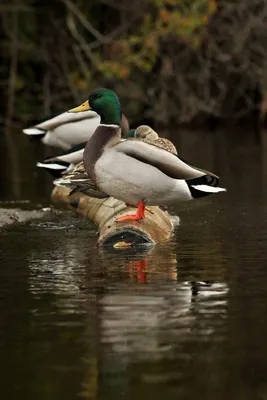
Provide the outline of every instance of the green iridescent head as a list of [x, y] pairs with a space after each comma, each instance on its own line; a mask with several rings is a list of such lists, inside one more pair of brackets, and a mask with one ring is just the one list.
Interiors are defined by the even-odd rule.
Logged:
[[92, 110], [99, 114], [101, 118], [101, 124], [114, 125], [121, 125], [122, 111], [121, 105], [118, 97], [115, 92], [109, 89], [104, 88], [100, 88], [90, 94], [89, 98], [84, 103], [79, 106], [69, 110], [68, 112], [83, 112], [88, 110]]

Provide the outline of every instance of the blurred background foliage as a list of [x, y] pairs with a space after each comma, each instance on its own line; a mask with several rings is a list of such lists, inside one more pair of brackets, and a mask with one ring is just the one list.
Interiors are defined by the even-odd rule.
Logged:
[[51, 2], [36, 0], [6, 0], [0, 7], [0, 80], [2, 120], [6, 126], [26, 124], [33, 118], [37, 120], [49, 114], [65, 110], [88, 97], [90, 91], [99, 86], [107, 86], [116, 90], [121, 98], [125, 113], [134, 121], [152, 120], [159, 124], [200, 123], [213, 119], [243, 118], [256, 112], [258, 119], [264, 107], [264, 96], [266, 87], [267, 35], [266, 24], [267, 4], [265, 0], [157, 0], [76, 0], [55, 0]]

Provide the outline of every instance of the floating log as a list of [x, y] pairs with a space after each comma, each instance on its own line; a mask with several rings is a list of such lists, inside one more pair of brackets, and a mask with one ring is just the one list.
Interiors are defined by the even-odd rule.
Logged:
[[98, 246], [111, 246], [117, 248], [123, 248], [141, 244], [156, 244], [168, 240], [173, 232], [173, 224], [169, 213], [156, 206], [149, 207], [153, 214], [146, 212], [146, 219], [139, 221], [127, 221], [117, 223], [115, 220], [119, 217], [130, 213], [134, 213], [136, 209], [128, 206], [124, 203], [112, 197], [101, 199], [91, 198], [79, 192], [69, 196], [70, 190], [69, 188], [55, 186], [52, 191], [51, 198], [54, 204], [58, 206], [64, 206], [76, 210], [78, 214], [88, 218], [98, 226]]

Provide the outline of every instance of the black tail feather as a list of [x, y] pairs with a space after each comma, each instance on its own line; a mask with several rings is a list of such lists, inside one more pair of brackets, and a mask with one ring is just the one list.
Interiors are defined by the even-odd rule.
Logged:
[[62, 170], [55, 170], [47, 168], [44, 168], [51, 176], [57, 179], [58, 178], [62, 177]]
[[192, 185], [206, 185], [210, 186], [215, 187], [219, 186], [219, 177], [218, 177], [214, 175], [203, 175], [203, 176], [191, 179], [186, 180], [187, 184], [191, 186]]
[[37, 135], [29, 135], [29, 140], [32, 141], [39, 141], [46, 135], [46, 131], [42, 131], [44, 132]]
[[197, 187], [199, 185], [205, 185], [213, 187], [218, 187], [219, 183], [219, 178], [215, 176], [211, 175], [205, 175], [200, 177], [186, 180], [189, 189], [191, 194], [194, 199], [205, 197], [210, 195], [214, 193], [212, 192], [207, 192], [202, 190], [198, 190]]

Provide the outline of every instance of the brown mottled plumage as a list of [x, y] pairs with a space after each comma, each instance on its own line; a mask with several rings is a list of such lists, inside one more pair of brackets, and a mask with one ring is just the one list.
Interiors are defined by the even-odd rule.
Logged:
[[166, 150], [176, 155], [178, 155], [177, 151], [173, 143], [169, 140], [168, 139], [159, 137], [157, 133], [150, 127], [146, 125], [140, 125], [135, 131], [134, 138], [156, 146]]
[[84, 167], [84, 162], [82, 161], [75, 166], [73, 170], [65, 175], [54, 181], [54, 185], [59, 186], [67, 187], [72, 190], [69, 195], [73, 194], [78, 192], [83, 193], [91, 197], [100, 198], [105, 198], [109, 196], [98, 188], [96, 184], [90, 179]]

